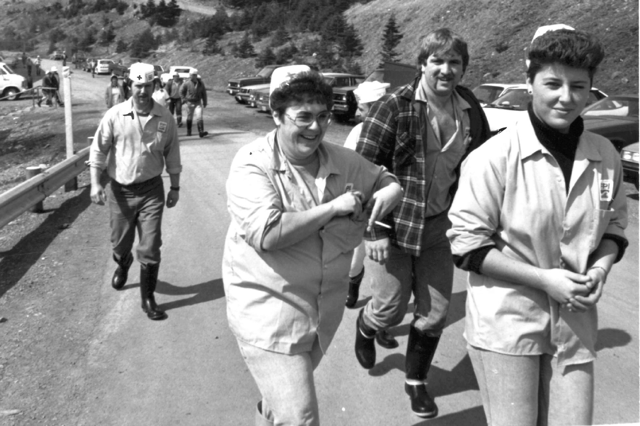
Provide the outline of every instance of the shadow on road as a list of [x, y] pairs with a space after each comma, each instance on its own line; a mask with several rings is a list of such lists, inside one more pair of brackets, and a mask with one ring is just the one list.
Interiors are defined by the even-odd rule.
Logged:
[[596, 345], [595, 350], [599, 351], [603, 349], [613, 348], [625, 346], [631, 342], [632, 338], [627, 332], [623, 330], [610, 328], [598, 330], [598, 336]]
[[167, 311], [194, 305], [211, 301], [224, 297], [225, 296], [222, 279], [220, 278], [214, 280], [186, 287], [180, 287], [163, 281], [159, 281], [156, 290], [157, 293], [171, 296], [192, 295], [193, 296], [182, 299], [166, 303], [159, 304], [160, 308]]
[[14, 247], [0, 255], [0, 298], [19, 281], [25, 274], [40, 258], [47, 248], [60, 233], [76, 220], [79, 216], [91, 203], [89, 187], [85, 187], [75, 196], [65, 201], [56, 209], [47, 211], [53, 211], [39, 226], [21, 239]]

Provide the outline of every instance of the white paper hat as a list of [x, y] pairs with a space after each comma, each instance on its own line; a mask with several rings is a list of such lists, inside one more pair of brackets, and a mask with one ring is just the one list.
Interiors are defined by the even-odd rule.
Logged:
[[270, 94], [284, 83], [292, 79], [296, 75], [302, 72], [310, 71], [310, 67], [307, 65], [292, 65], [278, 68], [272, 73], [270, 87]]
[[135, 83], [148, 83], [153, 81], [154, 75], [154, 69], [153, 65], [145, 63], [133, 63], [130, 68], [130, 79]]
[[50, 68], [50, 72], [52, 72], [50, 73], [57, 72], [57, 67], [53, 66]]
[[386, 89], [391, 85], [388, 83], [384, 83], [376, 81], [370, 81], [361, 83], [354, 91], [356, 98], [359, 103], [370, 103], [376, 101], [386, 94]]
[[194, 74], [196, 75], [198, 74], [198, 70], [194, 68], [193, 67], [190, 71], [190, 74]]

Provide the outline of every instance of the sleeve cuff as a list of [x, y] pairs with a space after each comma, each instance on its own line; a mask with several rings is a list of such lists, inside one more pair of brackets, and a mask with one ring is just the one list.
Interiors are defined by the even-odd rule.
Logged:
[[483, 262], [490, 250], [494, 248], [494, 244], [489, 246], [484, 246], [479, 248], [460, 256], [458, 255], [453, 255], [454, 264], [460, 269], [467, 271], [476, 273], [481, 275], [481, 269]]
[[616, 263], [620, 261], [624, 255], [624, 254], [629, 243], [627, 239], [618, 235], [607, 233], [605, 233], [601, 239], [609, 239], [616, 243], [618, 247], [618, 253], [614, 263]]

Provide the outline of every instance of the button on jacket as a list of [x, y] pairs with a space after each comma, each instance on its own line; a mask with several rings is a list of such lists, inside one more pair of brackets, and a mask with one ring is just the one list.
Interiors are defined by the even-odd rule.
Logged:
[[[318, 205], [298, 172], [286, 159], [279, 148], [273, 132], [241, 148], [233, 161], [227, 184], [228, 207], [232, 220], [226, 239], [223, 261], [223, 277], [230, 328], [239, 340], [266, 350], [289, 354], [310, 351], [317, 336], [325, 353], [341, 321], [347, 291], [348, 275], [353, 249], [360, 244], [366, 225], [366, 217], [356, 218], [349, 216], [335, 217], [320, 230], [299, 242], [277, 250], [264, 251], [261, 246], [263, 237], [285, 212], [305, 211]], [[351, 150], [327, 142], [319, 146], [320, 168], [315, 181], [321, 203], [327, 203], [351, 189], [364, 193], [363, 206], [388, 176], [394, 177], [382, 167], [373, 165]]]
[[150, 113], [149, 119], [143, 128], [133, 107], [133, 100], [131, 99], [109, 109], [101, 121], [95, 134], [90, 151], [90, 163], [92, 167], [106, 168], [110, 177], [123, 185], [143, 182], [157, 176], [161, 175], [166, 164], [166, 169], [169, 174], [176, 174], [182, 171], [178, 137], [176, 123], [168, 109], [162, 107], [155, 102]]
[[[420, 81], [418, 77], [413, 83], [397, 89], [394, 93], [386, 95], [373, 104], [365, 121], [356, 151], [375, 164], [383, 165], [398, 178], [404, 190], [403, 198], [391, 214], [394, 225], [394, 232], [389, 236], [393, 244], [398, 246], [406, 252], [419, 257], [421, 250], [421, 243], [427, 209], [427, 203], [425, 199], [427, 192], [427, 181], [424, 176], [425, 166], [423, 131], [420, 124], [420, 113], [416, 108], [415, 93]], [[482, 108], [470, 90], [457, 85], [455, 92], [471, 106], [466, 112], [469, 116], [469, 139], [465, 141], [467, 148], [461, 160], [485, 141], [489, 136], [489, 127]], [[384, 228], [374, 227], [374, 231], [365, 235], [366, 239], [375, 240], [386, 237], [388, 233]], [[455, 193], [457, 183], [450, 187], [451, 194]], [[454, 173], [459, 174], [459, 163]]]
[[[549, 151], [537, 140], [530, 120], [527, 116], [489, 141], [469, 156], [463, 165], [459, 188], [449, 214], [453, 226], [448, 233], [454, 255], [462, 256], [480, 247], [493, 246], [508, 257], [544, 269], [562, 268], [581, 274], [587, 273], [589, 255], [598, 247], [604, 233], [624, 237], [627, 220], [625, 192], [622, 180], [622, 169], [619, 155], [607, 139], [586, 131], [581, 135], [575, 157], [568, 195], [561, 169]], [[554, 354], [560, 365], [578, 364], [592, 361], [596, 357], [597, 311], [595, 307], [583, 313], [573, 313], [563, 308], [545, 292], [525, 285], [519, 285], [469, 272], [465, 337], [472, 346], [506, 354], [525, 355]]]

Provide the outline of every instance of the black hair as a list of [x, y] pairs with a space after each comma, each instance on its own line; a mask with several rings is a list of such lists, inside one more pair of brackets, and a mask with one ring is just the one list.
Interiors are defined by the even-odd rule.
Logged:
[[286, 81], [273, 91], [270, 96], [270, 104], [272, 111], [275, 111], [281, 117], [289, 105], [295, 102], [314, 102], [326, 105], [327, 109], [331, 110], [333, 103], [333, 92], [331, 87], [324, 79], [321, 74], [315, 71], [307, 71], [296, 74], [291, 80]]
[[462, 57], [463, 65], [463, 72], [465, 71], [469, 62], [469, 56], [467, 44], [462, 37], [447, 28], [442, 28], [428, 34], [421, 39], [420, 46], [420, 51], [417, 58], [418, 66], [424, 65], [429, 56], [436, 54], [440, 54], [452, 51], [458, 54]]
[[586, 32], [561, 29], [554, 31], [549, 31], [533, 40], [528, 56], [530, 63], [527, 72], [527, 77], [533, 82], [535, 75], [541, 70], [543, 66], [554, 63], [559, 63], [574, 68], [587, 70], [592, 82], [598, 66], [603, 60], [605, 53], [602, 44], [594, 37]]

